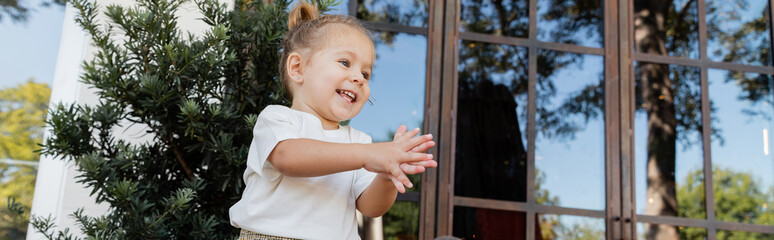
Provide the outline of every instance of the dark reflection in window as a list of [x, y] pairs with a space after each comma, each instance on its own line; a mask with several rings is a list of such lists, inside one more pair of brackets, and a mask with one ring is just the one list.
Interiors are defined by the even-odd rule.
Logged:
[[713, 187], [715, 202], [716, 219], [722, 221], [769, 225], [774, 225], [774, 160], [772, 160], [772, 141], [771, 130], [774, 125], [774, 111], [772, 95], [772, 79], [770, 75], [724, 71], [711, 69], [708, 73], [709, 87], [709, 96], [716, 111], [712, 114], [713, 120], [712, 125], [719, 133], [714, 135], [711, 148], [713, 168]]
[[537, 28], [538, 34], [537, 38], [541, 41], [574, 44], [592, 47], [603, 47], [603, 37], [604, 24], [602, 0], [538, 0], [538, 15]]
[[754, 65], [770, 65], [770, 40], [769, 10], [768, 1], [762, 0], [730, 1], [726, 0], [707, 0], [706, 7], [707, 14], [708, 46], [708, 57], [712, 60]]
[[[661, 228], [668, 229], [672, 229], [676, 230], [676, 234], [671, 235], [674, 236], [678, 236], [675, 238], [664, 238], [658, 240], [703, 240], [707, 239], [707, 234], [706, 229], [702, 228], [689, 227], [677, 226], [658, 224], [651, 224]], [[646, 223], [637, 223], [637, 240], [655, 239], [651, 235], [649, 237], [645, 231], [646, 227]], [[747, 237], [742, 239], [748, 239]]]
[[428, 21], [428, 16], [429, 0], [402, 0], [398, 1], [384, 0], [358, 0], [357, 18], [373, 22], [394, 23], [411, 26], [423, 27], [427, 27]]
[[646, 0], [634, 0], [634, 12], [633, 16], [636, 51], [642, 53], [658, 54], [663, 55], [698, 58], [698, 50], [699, 46], [698, 39], [698, 1], [692, 0], [658, 1]]
[[460, 54], [456, 143], [455, 195], [472, 197], [525, 202], [526, 198], [526, 137], [525, 133], [526, 121], [527, 70], [526, 65], [527, 53], [526, 49], [503, 45], [462, 41]]
[[604, 62], [602, 56], [574, 54], [547, 50], [538, 50], [537, 118], [536, 122], [537, 130], [535, 156], [536, 179], [535, 183], [536, 201], [541, 204], [585, 209], [604, 210], [605, 202], [605, 189], [604, 185], [605, 165], [604, 145], [605, 141], [604, 101], [605, 97]]
[[504, 36], [528, 38], [529, 16], [529, 5], [527, 0], [462, 0], [461, 3], [460, 31], [464, 31], [481, 33]]
[[[460, 207], [455, 207], [454, 212], [453, 235], [458, 238], [469, 239], [497, 240], [504, 239], [510, 239], [517, 240], [526, 238], [526, 214], [523, 212], [518, 212], [476, 208]], [[536, 224], [535, 240], [543, 240], [540, 230], [540, 225]]]
[[[684, 66], [637, 62], [635, 66], [635, 120], [634, 124], [636, 193], [637, 214], [664, 216], [675, 216], [700, 219], [705, 218], [705, 203], [703, 165], [702, 127], [700, 69]], [[677, 230], [672, 226], [653, 224], [645, 224], [645, 232], [649, 239], [678, 239]]]

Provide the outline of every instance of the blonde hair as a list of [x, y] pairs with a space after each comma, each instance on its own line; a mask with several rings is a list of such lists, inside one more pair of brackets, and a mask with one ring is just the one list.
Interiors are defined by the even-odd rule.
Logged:
[[289, 77], [286, 67], [288, 56], [292, 53], [307, 49], [315, 51], [325, 45], [321, 43], [327, 37], [321, 29], [330, 24], [342, 24], [363, 33], [370, 38], [369, 31], [362, 26], [357, 20], [351, 17], [336, 15], [325, 15], [321, 16], [317, 7], [305, 1], [300, 0], [289, 13], [288, 26], [289, 30], [284, 34], [282, 46], [282, 51], [279, 69], [282, 82], [289, 100], [292, 100], [292, 93], [288, 86]]

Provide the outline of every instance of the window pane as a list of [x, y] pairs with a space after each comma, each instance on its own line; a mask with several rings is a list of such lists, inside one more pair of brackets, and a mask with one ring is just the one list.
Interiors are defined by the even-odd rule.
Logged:
[[[369, 83], [371, 92], [370, 100], [373, 104], [366, 104], [358, 115], [349, 122], [351, 126], [370, 135], [374, 142], [391, 141], [394, 133], [402, 123], [410, 129], [422, 127], [424, 117], [425, 81], [427, 42], [426, 36], [387, 32], [374, 32], [376, 58]], [[419, 207], [417, 202], [397, 201], [383, 217], [383, 231], [385, 236], [406, 239], [416, 238], [418, 234], [418, 223]], [[421, 192], [421, 184], [420, 175], [408, 175], [409, 179], [414, 184], [414, 188], [407, 188], [407, 192]]]
[[636, 51], [642, 53], [658, 54], [663, 55], [695, 58], [699, 57], [698, 50], [699, 46], [698, 39], [698, 1], [690, 0], [675, 0], [673, 1], [634, 1], [634, 12], [633, 17]]
[[385, 239], [418, 239], [419, 215], [419, 205], [417, 202], [403, 201], [397, 201], [383, 217], [383, 230]]
[[765, 75], [734, 72], [710, 69], [709, 74], [709, 94], [713, 108], [712, 137], [713, 188], [715, 199], [716, 219], [723, 221], [770, 225], [774, 225], [774, 210], [770, 207], [774, 202], [774, 159], [771, 154], [773, 140], [771, 130], [774, 125], [772, 102], [772, 77]]
[[527, 49], [512, 46], [465, 41], [461, 41], [458, 71], [459, 76], [456, 142], [455, 195], [462, 196], [515, 201], [526, 201], [526, 165], [527, 67]]
[[[488, 209], [461, 207], [454, 207], [453, 230], [453, 236], [465, 239], [525, 239], [526, 227], [526, 214], [523, 212], [507, 211]], [[540, 231], [536, 231], [536, 235], [540, 234]], [[539, 230], [540, 226], [535, 226]]]
[[[688, 227], [657, 224], [641, 223], [637, 223], [637, 239], [642, 240], [648, 239], [671, 240], [705, 240], [707, 237], [706, 229], [702, 228], [698, 228]], [[661, 232], [672, 232], [671, 236], [678, 236], [671, 238], [658, 238], [658, 236], [665, 236], [663, 235], [655, 235]]]
[[427, 27], [428, 22], [429, 0], [403, 0], [397, 1], [375, 0], [358, 0], [357, 18], [373, 22], [395, 23], [405, 25], [421, 27]]
[[770, 31], [767, 0], [732, 1], [724, 0], [707, 0], [707, 18], [706, 16], [708, 35], [708, 57], [712, 60], [754, 65], [770, 65]]
[[734, 231], [718, 230], [716, 239], [721, 240], [726, 240], [749, 239], [754, 239], [758, 240], [763, 239], [774, 239], [774, 234], [757, 233], [749, 232]]
[[542, 239], [605, 239], [605, 228], [606, 230], [604, 219], [566, 215], [538, 214], [539, 218], [539, 226]]
[[460, 25], [460, 31], [476, 32], [501, 36], [507, 36], [527, 38], [528, 36], [529, 19], [528, 0], [504, 0], [500, 1], [482, 0], [461, 0]]
[[[375, 33], [376, 55], [372, 76], [369, 82], [371, 93], [370, 100], [373, 104], [366, 104], [358, 115], [350, 121], [350, 125], [370, 135], [375, 142], [391, 141], [394, 133], [402, 123], [410, 129], [422, 126], [424, 114], [426, 55], [427, 41], [425, 36], [400, 33]], [[390, 34], [390, 38], [379, 38], [384, 34]]]
[[604, 24], [602, 0], [538, 0], [538, 17], [537, 26], [538, 34], [537, 38], [541, 41], [565, 43], [581, 45], [591, 47], [603, 47], [603, 34]]
[[605, 162], [604, 145], [605, 141], [604, 120], [604, 62], [601, 56], [575, 54], [540, 49], [538, 58], [537, 103], [537, 131], [535, 161], [537, 179], [535, 183], [536, 201], [542, 204], [585, 209], [604, 210], [605, 202]]
[[636, 192], [637, 214], [668, 216], [676, 216], [688, 218], [706, 218], [703, 169], [700, 72], [699, 68], [638, 62], [635, 69], [636, 107], [634, 127]]

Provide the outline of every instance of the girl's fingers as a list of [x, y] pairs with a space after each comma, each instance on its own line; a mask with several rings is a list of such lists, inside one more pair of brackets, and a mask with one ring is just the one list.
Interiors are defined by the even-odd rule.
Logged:
[[395, 178], [396, 177], [390, 176], [390, 180], [392, 181], [396, 188], [400, 193], [405, 193], [406, 190], [405, 189], [402, 183]]
[[[404, 185], [409, 188], [413, 188], [413, 185], [408, 178], [401, 170], [400, 166], [396, 166], [391, 172], [392, 176], [398, 181]], [[404, 191], [406, 190], [401, 188], [397, 189], [402, 192], [401, 193], [402, 193], [406, 192]]]
[[406, 134], [407, 128], [405, 125], [400, 125], [398, 129], [397, 129], [393, 140], [395, 140], [402, 136]]
[[405, 159], [409, 160], [404, 162], [408, 163], [411, 163], [418, 162], [422, 161], [433, 160], [433, 156], [432, 154], [420, 153], [408, 152], [407, 154], [407, 158]]
[[437, 162], [433, 160], [424, 160], [426, 161], [421, 161], [409, 163], [408, 164], [415, 166], [420, 166], [426, 168], [430, 168], [437, 167]]
[[415, 128], [407, 132], [404, 136], [408, 138], [412, 138], [417, 135], [420, 131], [420, 128]]
[[435, 145], [435, 142], [431, 140], [432, 141], [428, 141], [416, 146], [410, 150], [409, 151], [409, 152], [413, 152], [420, 153], [424, 152], [428, 150]]
[[420, 165], [404, 163], [399, 165], [404, 174], [408, 174], [410, 175], [417, 174], [421, 173], [425, 171], [425, 167], [424, 167]]
[[432, 134], [425, 134], [427, 135], [423, 135], [411, 138], [406, 144], [408, 147], [405, 148], [404, 151], [409, 151], [409, 150], [414, 148], [419, 145], [432, 140], [433, 137]]

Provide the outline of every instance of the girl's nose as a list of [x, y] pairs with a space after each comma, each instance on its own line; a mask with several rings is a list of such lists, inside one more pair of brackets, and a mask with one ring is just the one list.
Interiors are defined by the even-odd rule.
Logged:
[[363, 83], [365, 80], [363, 75], [361, 74], [363, 73], [357, 73], [352, 75], [354, 76], [350, 78], [352, 79], [351, 80], [356, 83]]

